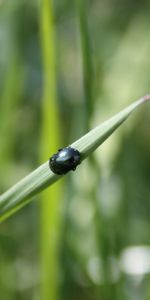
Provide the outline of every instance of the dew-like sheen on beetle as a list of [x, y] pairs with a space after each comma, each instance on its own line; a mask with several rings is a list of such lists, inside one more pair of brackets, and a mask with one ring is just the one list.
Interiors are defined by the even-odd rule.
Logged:
[[69, 171], [71, 170], [75, 170], [77, 166], [77, 165], [81, 163], [81, 155], [79, 151], [75, 149], [70, 147], [65, 147], [67, 148], [59, 149], [57, 153], [52, 156], [49, 160], [49, 166], [52, 171], [56, 174], [60, 175], [65, 174]]

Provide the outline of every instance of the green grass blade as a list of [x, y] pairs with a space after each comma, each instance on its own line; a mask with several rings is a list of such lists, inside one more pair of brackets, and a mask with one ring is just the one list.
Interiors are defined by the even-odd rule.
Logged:
[[9, 71], [7, 72], [5, 82], [1, 99], [2, 103], [1, 108], [0, 132], [0, 162], [1, 168], [5, 165], [9, 165], [10, 162], [12, 158], [11, 156], [13, 151], [12, 150], [14, 141], [15, 127], [15, 122], [14, 117], [15, 113], [18, 103], [20, 100], [20, 93], [23, 85], [22, 84], [23, 74], [22, 69], [21, 62], [19, 58], [19, 54], [18, 56], [14, 54], [10, 59], [9, 66]]
[[94, 71], [93, 73], [94, 68], [93, 66], [91, 46], [89, 34], [88, 21], [88, 5], [87, 1], [80, 0], [76, 0], [77, 10], [77, 14], [79, 26], [79, 31], [81, 47], [82, 66], [83, 72], [83, 83], [84, 87], [85, 103], [85, 110], [84, 108], [87, 118], [87, 125], [88, 131], [89, 124], [88, 124], [90, 120], [89, 118], [92, 112], [94, 103], [93, 100], [93, 93], [94, 75]]
[[[60, 135], [57, 97], [56, 76], [56, 58], [55, 35], [55, 29], [53, 8], [52, 1], [46, 0], [42, 0], [40, 10], [41, 41], [43, 68], [43, 88], [42, 111], [41, 134], [41, 157], [42, 161], [49, 156], [49, 150], [54, 151], [59, 147], [60, 139]], [[41, 276], [40, 295], [40, 299], [46, 300], [50, 299], [57, 300], [59, 297], [58, 279], [59, 275], [59, 253], [60, 227], [61, 218], [59, 213], [61, 193], [61, 187], [59, 183], [50, 189], [45, 190], [41, 197], [40, 208], [40, 228], [41, 232], [40, 239], [40, 270]]]
[[[23, 179], [3, 194], [0, 197], [0, 220], [2, 220], [27, 203], [32, 200], [30, 198], [50, 185], [61, 178], [62, 176], [55, 175], [49, 168], [49, 164], [47, 160], [47, 162], [43, 164], [38, 168]], [[147, 95], [133, 103], [123, 110], [95, 128], [82, 137], [71, 145], [73, 147], [79, 150], [82, 156], [82, 160], [86, 158], [90, 154], [99, 146], [120, 126], [138, 106], [150, 100], [150, 95]]]

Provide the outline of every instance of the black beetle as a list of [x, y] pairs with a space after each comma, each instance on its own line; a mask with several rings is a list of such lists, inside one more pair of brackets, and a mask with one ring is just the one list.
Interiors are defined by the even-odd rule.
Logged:
[[65, 147], [67, 148], [59, 149], [57, 153], [52, 156], [49, 160], [49, 166], [52, 171], [56, 174], [60, 175], [65, 174], [69, 171], [71, 170], [75, 170], [77, 166], [77, 165], [81, 163], [81, 155], [79, 151], [75, 149], [70, 147]]

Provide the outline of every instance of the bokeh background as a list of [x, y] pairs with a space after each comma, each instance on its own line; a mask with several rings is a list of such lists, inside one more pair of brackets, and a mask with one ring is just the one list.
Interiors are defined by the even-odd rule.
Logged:
[[[81, 0], [70, 1], [66, 0], [0, 0], [0, 193], [4, 191], [49, 158], [58, 148], [66, 146], [95, 126], [143, 95], [150, 91], [150, 36], [149, 31], [150, 1], [108, 0], [95, 0], [91, 1]], [[40, 195], [36, 196], [34, 201], [3, 222], [0, 226], [0, 296], [2, 300], [24, 300], [28, 299], [39, 300], [131, 300], [150, 300], [150, 130], [150, 108], [148, 104], [141, 109], [95, 152], [95, 154], [70, 174]]]

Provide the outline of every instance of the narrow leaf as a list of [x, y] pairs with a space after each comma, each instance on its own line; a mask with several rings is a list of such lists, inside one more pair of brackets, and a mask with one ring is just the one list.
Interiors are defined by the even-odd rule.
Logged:
[[[31, 197], [35, 195], [61, 178], [61, 175], [55, 175], [49, 168], [49, 160], [43, 164], [11, 188], [0, 196], [0, 221], [4, 219], [11, 214], [26, 204], [31, 201]], [[120, 126], [138, 106], [150, 100], [150, 95], [146, 95], [129, 106], [92, 130], [72, 144], [70, 146], [80, 151], [82, 160], [83, 160], [90, 154], [99, 146]]]

